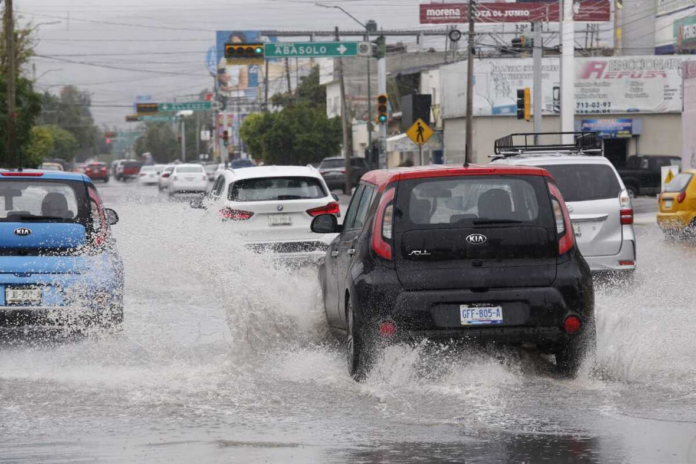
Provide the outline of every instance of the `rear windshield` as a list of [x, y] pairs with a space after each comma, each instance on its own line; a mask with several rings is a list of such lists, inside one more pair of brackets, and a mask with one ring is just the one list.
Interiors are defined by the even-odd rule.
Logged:
[[22, 222], [42, 220], [48, 221], [73, 222], [84, 222], [85, 216], [86, 195], [85, 186], [83, 182], [33, 180], [1, 180], [0, 185], [0, 222]]
[[668, 183], [665, 186], [665, 192], [673, 193], [680, 192], [686, 189], [694, 174], [688, 173], [681, 173], [676, 176]]
[[214, 172], [218, 169], [218, 165], [208, 165], [206, 166], [205, 167], [205, 171], [210, 173]]
[[326, 193], [318, 179], [310, 177], [274, 177], [272, 178], [257, 178], [240, 180], [233, 183], [230, 188], [229, 197], [231, 201], [247, 202], [260, 201], [287, 200], [317, 199], [325, 197]]
[[540, 166], [549, 171], [554, 178], [566, 202], [591, 201], [596, 200], [618, 198], [621, 188], [616, 174], [610, 166], [599, 164], [564, 164], [562, 165], [546, 165]]
[[478, 177], [468, 176], [443, 179], [426, 179], [404, 182], [398, 193], [398, 201], [400, 212], [405, 213], [407, 228], [420, 228], [424, 226], [449, 225], [454, 224], [467, 226], [489, 224], [515, 224], [524, 223], [547, 224], [544, 213], [549, 211], [548, 196], [543, 178], [539, 177]]
[[156, 168], [153, 166], [145, 166], [141, 168], [141, 172], [152, 172], [156, 171]]
[[343, 159], [331, 159], [329, 160], [323, 160], [320, 165], [319, 167], [320, 169], [325, 168], [327, 169], [340, 168], [345, 166], [345, 160]]
[[176, 170], [177, 173], [200, 173], [204, 172], [204, 171], [202, 167], [192, 166], [189, 167], [177, 167]]
[[128, 168], [129, 169], [142, 167], [142, 164], [137, 162], [127, 162], [123, 164], [124, 169]]

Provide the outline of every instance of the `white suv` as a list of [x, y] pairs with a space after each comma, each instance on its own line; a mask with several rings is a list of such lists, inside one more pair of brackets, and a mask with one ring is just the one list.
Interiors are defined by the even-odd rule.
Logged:
[[230, 222], [235, 231], [248, 238], [247, 247], [259, 252], [275, 252], [285, 258], [317, 260], [322, 257], [335, 234], [319, 236], [311, 231], [311, 224], [314, 217], [323, 214], [333, 214], [341, 216], [337, 197], [332, 195], [318, 170], [314, 167], [284, 166], [271, 166], [248, 169], [227, 169], [220, 172], [204, 205], [206, 209], [219, 215], [222, 220]]
[[631, 200], [625, 186], [613, 165], [603, 155], [589, 156], [582, 154], [571, 154], [560, 151], [553, 153], [547, 151], [535, 153], [529, 152], [494, 160], [493, 164], [505, 164], [541, 167], [549, 171], [557, 183], [567, 205], [580, 251], [594, 272], [621, 272], [631, 276], [636, 268], [636, 237], [633, 226], [634, 218]]

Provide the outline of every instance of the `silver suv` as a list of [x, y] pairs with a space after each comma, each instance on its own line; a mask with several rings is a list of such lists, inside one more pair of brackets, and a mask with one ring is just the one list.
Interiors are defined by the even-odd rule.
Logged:
[[[500, 164], [534, 166], [546, 169], [554, 177], [567, 205], [580, 251], [594, 272], [621, 272], [631, 276], [636, 268], [636, 238], [633, 226], [634, 219], [631, 201], [629, 194], [615, 168], [601, 153], [599, 142], [591, 137], [581, 140], [592, 133], [578, 134], [575, 145], [571, 147], [558, 144], [550, 145], [515, 147], [507, 137], [503, 144], [496, 143], [496, 151], [499, 156], [493, 163]], [[528, 134], [513, 134], [517, 136]]]

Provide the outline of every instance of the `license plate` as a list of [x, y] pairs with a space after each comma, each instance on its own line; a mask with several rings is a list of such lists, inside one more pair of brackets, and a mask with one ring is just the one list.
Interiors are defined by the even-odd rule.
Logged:
[[185, 179], [188, 181], [192, 181], [196, 179], [193, 177], [186, 177]]
[[5, 292], [5, 301], [7, 305], [41, 304], [42, 300], [42, 292], [40, 288], [30, 287], [6, 287]]
[[498, 325], [503, 323], [503, 318], [502, 307], [498, 306], [481, 306], [473, 307], [464, 305], [460, 305], [460, 315], [461, 325]]
[[581, 236], [581, 231], [580, 224], [576, 223], [573, 223], [573, 227], [575, 235], [577, 236]]
[[673, 204], [673, 200], [665, 200], [664, 203], [664, 209], [671, 209]]
[[274, 214], [268, 216], [268, 220], [269, 226], [282, 226], [291, 225], [292, 221], [290, 215], [284, 214]]

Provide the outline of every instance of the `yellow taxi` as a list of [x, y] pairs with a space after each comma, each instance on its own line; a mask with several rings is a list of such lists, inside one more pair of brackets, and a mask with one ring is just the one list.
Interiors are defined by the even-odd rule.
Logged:
[[696, 174], [696, 170], [685, 170], [676, 176], [665, 186], [665, 190], [659, 197], [659, 212], [657, 216], [657, 221], [660, 228], [666, 233], [678, 233], [696, 229], [696, 181], [691, 181]]

